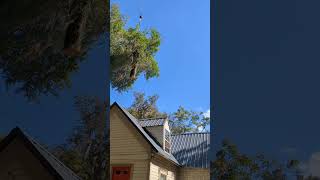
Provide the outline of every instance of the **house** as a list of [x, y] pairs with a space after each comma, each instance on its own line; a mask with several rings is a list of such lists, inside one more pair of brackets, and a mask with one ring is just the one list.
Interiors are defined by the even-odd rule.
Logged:
[[0, 143], [0, 179], [3, 180], [80, 180], [80, 178], [49, 152], [37, 142], [23, 131], [17, 127], [12, 130], [7, 137], [4, 138]]
[[156, 119], [152, 119], [138, 120], [116, 102], [110, 107], [110, 163], [112, 180], [209, 180], [209, 154], [210, 133], [192, 133], [177, 135], [171, 135], [168, 120], [160, 118]]

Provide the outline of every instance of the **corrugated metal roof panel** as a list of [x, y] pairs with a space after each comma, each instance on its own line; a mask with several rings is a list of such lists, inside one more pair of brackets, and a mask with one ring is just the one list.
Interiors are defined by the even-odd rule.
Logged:
[[164, 125], [166, 119], [164, 118], [154, 118], [150, 119], [139, 119], [139, 122], [142, 127], [149, 127], [156, 126], [160, 126]]
[[210, 137], [210, 133], [187, 133], [185, 134], [177, 135], [173, 135], [172, 138], [172, 148], [171, 150], [173, 155], [178, 161], [181, 165], [186, 167], [203, 168], [209, 168], [209, 153]]

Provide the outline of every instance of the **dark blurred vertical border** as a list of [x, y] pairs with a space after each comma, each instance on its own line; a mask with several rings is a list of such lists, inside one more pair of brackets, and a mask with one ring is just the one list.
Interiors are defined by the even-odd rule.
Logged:
[[219, 3], [219, 0], [213, 0], [210, 4], [210, 115], [211, 119], [210, 126], [210, 151], [209, 155], [210, 163], [210, 179], [212, 180], [213, 179], [212, 174], [212, 163], [214, 159], [215, 155], [215, 151], [213, 147], [218, 143], [215, 140], [215, 135], [216, 123], [215, 119], [216, 115], [215, 113], [217, 108], [216, 105], [217, 104], [216, 100], [218, 95], [217, 88], [216, 88], [219, 83], [219, 71], [217, 68], [219, 54], [218, 47], [219, 49], [218, 42], [218, 38], [219, 40], [218, 34], [219, 34], [217, 25], [219, 24], [218, 20], [219, 16], [219, 9], [217, 8]]
[[106, 114], [107, 117], [106, 118], [107, 124], [106, 122], [107, 140], [107, 168], [106, 179], [109, 180], [111, 179], [110, 166], [110, 105], [111, 107], [110, 102], [110, 73], [111, 69], [110, 62], [110, 13], [111, 7], [110, 0], [106, 0], [107, 2], [107, 10], [108, 8], [107, 15], [109, 20], [107, 24], [107, 33], [106, 37], [107, 51], [106, 55], [107, 65], [106, 72], [107, 70], [106, 83], [106, 101], [107, 105]]

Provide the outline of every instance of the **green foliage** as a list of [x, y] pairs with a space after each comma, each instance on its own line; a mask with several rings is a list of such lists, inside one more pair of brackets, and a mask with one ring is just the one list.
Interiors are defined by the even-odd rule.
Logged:
[[109, 139], [108, 132], [106, 128], [106, 116], [105, 112], [106, 108], [105, 104], [99, 99], [95, 97], [87, 96], [80, 96], [75, 98], [75, 107], [80, 113], [80, 121], [76, 127], [74, 132], [69, 138], [66, 145], [61, 145], [54, 149], [54, 154], [64, 163], [80, 176], [83, 180], [103, 180], [109, 177]]
[[[86, 56], [89, 49], [96, 40], [108, 30], [108, 15], [109, 11], [107, 7], [108, 1], [102, 0], [81, 0], [77, 1], [63, 0], [34, 0], [36, 1], [27, 0], [22, 2], [17, 0], [5, 0], [0, 8], [0, 18], [1, 22], [0, 41], [0, 72], [8, 89], [13, 88], [17, 93], [21, 93], [30, 100], [36, 100], [38, 96], [51, 94], [56, 96], [60, 90], [69, 87], [71, 83], [70, 78], [71, 73], [79, 69], [79, 64]], [[70, 28], [72, 24], [74, 27]]]
[[80, 177], [85, 180], [86, 179], [90, 179], [90, 173], [89, 169], [90, 169], [89, 165], [78, 151], [73, 150], [65, 145], [62, 145], [55, 147], [52, 151], [56, 157], [58, 157], [61, 162], [62, 162], [71, 169], [72, 169], [74, 173], [75, 173]]
[[257, 169], [257, 164], [253, 163], [251, 159], [244, 155], [239, 153], [238, 150], [235, 145], [232, 144], [226, 141], [223, 141], [222, 145], [222, 149], [217, 152], [216, 155], [216, 159], [212, 164], [211, 166], [212, 170], [212, 174], [215, 179], [220, 180], [224, 179], [225, 180], [249, 179], [251, 179], [254, 174], [256, 173]]
[[190, 110], [186, 110], [184, 107], [180, 106], [177, 111], [170, 115], [169, 120], [169, 121], [171, 128], [171, 132], [174, 134], [179, 134], [191, 132], [205, 132], [210, 123], [210, 119], [209, 117], [205, 117], [203, 112], [197, 112]]
[[192, 125], [192, 121], [190, 121], [190, 119], [191, 113], [181, 106], [179, 106], [178, 110], [172, 114], [171, 114], [169, 119], [170, 127], [172, 134], [180, 134], [188, 132], [191, 132], [193, 128]]
[[78, 69], [78, 63], [73, 59], [68, 60], [60, 59], [56, 56], [51, 56], [46, 59], [38, 59], [30, 62], [26, 62], [25, 60], [18, 58], [14, 60], [7, 60], [0, 61], [0, 65], [5, 82], [8, 88], [16, 86], [14, 85], [20, 85], [14, 89], [17, 93], [21, 93], [30, 100], [36, 100], [41, 94], [46, 95], [51, 94], [57, 96], [59, 91], [71, 85], [71, 83], [69, 79], [70, 73]]
[[126, 23], [126, 18], [121, 15], [118, 5], [112, 5], [111, 11], [110, 32], [110, 49], [111, 57], [110, 55], [111, 67], [111, 86], [115, 89], [120, 92], [125, 91], [132, 87], [133, 84], [136, 80], [139, 75], [144, 74], [145, 78], [148, 79], [159, 76], [159, 69], [158, 64], [154, 57], [156, 53], [159, 49], [160, 43], [160, 34], [155, 29], [145, 30], [141, 30], [139, 24], [134, 28], [125, 29]]
[[158, 95], [148, 96], [146, 99], [144, 93], [135, 92], [134, 94], [135, 98], [133, 104], [127, 109], [131, 114], [138, 119], [154, 118], [161, 117], [168, 117], [170, 126], [172, 134], [180, 134], [190, 132], [202, 132], [207, 131], [207, 128], [210, 123], [210, 117], [205, 117], [203, 112], [198, 112], [192, 111], [187, 110], [181, 106], [180, 106], [176, 112], [170, 114], [163, 112], [159, 112], [156, 104], [159, 97]]
[[135, 92], [134, 94], [134, 98], [135, 98], [133, 103], [128, 109], [128, 110], [132, 115], [138, 119], [143, 119], [159, 117], [164, 117], [167, 115], [164, 113], [160, 113], [157, 108], [156, 103], [159, 97], [157, 95], [149, 96], [145, 98], [145, 94], [143, 93]]
[[229, 141], [223, 140], [221, 150], [217, 151], [215, 160], [211, 162], [211, 175], [213, 179], [220, 180], [249, 180], [253, 179], [270, 180], [281, 180], [286, 177], [286, 173], [297, 170], [299, 163], [297, 160], [290, 160], [285, 166], [274, 161], [267, 160], [264, 155], [258, 155], [253, 157], [240, 153], [237, 147]]

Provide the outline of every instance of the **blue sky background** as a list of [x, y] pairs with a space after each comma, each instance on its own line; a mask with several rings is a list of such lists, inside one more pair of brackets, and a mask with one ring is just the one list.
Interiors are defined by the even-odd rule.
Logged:
[[119, 4], [122, 14], [129, 17], [128, 26], [135, 26], [138, 21], [139, 14], [142, 14], [143, 18], [141, 26], [144, 28], [155, 28], [160, 32], [162, 39], [160, 49], [156, 56], [160, 69], [160, 77], [146, 81], [143, 76], [139, 77], [132, 89], [125, 93], [121, 94], [111, 90], [111, 102], [117, 101], [120, 104], [126, 107], [130, 106], [133, 101], [133, 91], [145, 92], [147, 96], [155, 94], [159, 94], [158, 106], [160, 111], [171, 112], [175, 111], [181, 105], [189, 109], [200, 111], [208, 111], [210, 104], [210, 0], [204, 0], [200, 1], [194, 0], [176, 0], [172, 1], [166, 0], [142, 0], [128, 1], [114, 0], [110, 2]]

